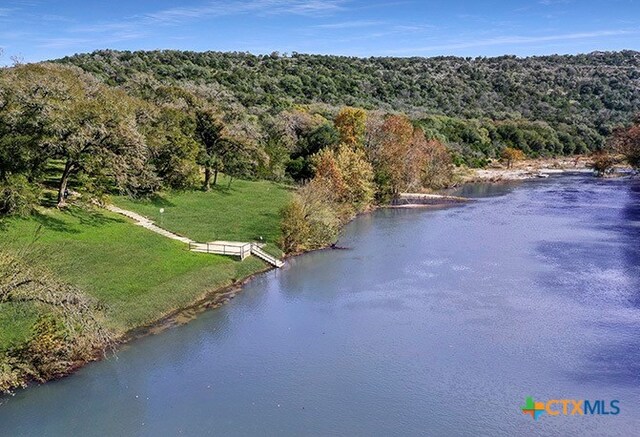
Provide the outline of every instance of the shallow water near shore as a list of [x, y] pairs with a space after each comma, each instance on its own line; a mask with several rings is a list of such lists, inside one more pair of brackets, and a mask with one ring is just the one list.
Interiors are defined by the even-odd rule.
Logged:
[[[565, 175], [514, 184], [469, 186], [457, 194], [477, 198], [469, 204], [441, 209], [385, 209], [360, 217], [348, 226], [339, 244], [352, 249], [319, 251], [292, 259], [286, 267], [255, 278], [228, 305], [202, 314], [189, 324], [132, 342], [111, 359], [89, 365], [69, 378], [26, 390], [0, 400], [0, 434], [9, 436], [116, 435], [506, 435], [540, 434], [635, 435], [640, 426], [640, 183], [627, 180], [599, 180], [583, 175]], [[551, 416], [544, 414], [536, 421], [519, 411], [528, 395], [539, 401], [558, 399], [619, 400], [619, 415]]]

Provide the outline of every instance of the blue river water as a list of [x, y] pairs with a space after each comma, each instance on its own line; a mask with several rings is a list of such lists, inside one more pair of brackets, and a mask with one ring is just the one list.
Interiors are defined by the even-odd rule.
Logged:
[[[388, 209], [361, 216], [348, 226], [339, 244], [349, 249], [320, 251], [292, 259], [284, 269], [257, 277], [229, 304], [201, 315], [193, 322], [134, 342], [119, 351], [116, 357], [87, 366], [69, 378], [21, 391], [12, 397], [0, 399], [0, 436], [204, 435], [383, 435], [640, 435], [640, 183], [628, 180], [600, 180], [580, 174], [507, 185], [476, 185], [459, 192], [476, 199], [468, 205], [436, 209]], [[618, 415], [542, 415], [536, 420], [520, 411], [529, 395], [539, 402], [556, 399], [619, 401]]]

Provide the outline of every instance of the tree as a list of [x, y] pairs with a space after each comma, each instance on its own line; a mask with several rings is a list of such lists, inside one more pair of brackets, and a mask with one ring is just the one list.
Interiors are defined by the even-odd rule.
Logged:
[[297, 137], [298, 139], [294, 150], [291, 155], [291, 159], [287, 165], [287, 172], [296, 182], [307, 181], [314, 177], [315, 171], [312, 161], [312, 157], [325, 149], [335, 146], [339, 140], [338, 134], [335, 128], [328, 123], [324, 123], [312, 130], [300, 132]]
[[137, 129], [137, 103], [123, 92], [88, 81], [79, 81], [70, 91], [70, 100], [56, 108], [59, 112], [59, 116], [54, 122], [58, 133], [50, 142], [49, 146], [53, 151], [54, 156], [64, 160], [64, 168], [60, 179], [58, 193], [58, 206], [64, 205], [69, 180], [72, 175], [89, 175], [92, 190], [102, 191], [112, 183], [121, 192], [131, 195], [145, 194], [154, 191], [157, 186], [157, 179], [148, 166], [148, 151], [144, 138]]
[[293, 200], [283, 208], [281, 225], [282, 233], [282, 239], [281, 244], [286, 253], [295, 253], [308, 250], [320, 249], [336, 241], [342, 223], [339, 216], [339, 207], [335, 202], [331, 186], [323, 179], [315, 179], [308, 184], [299, 189], [294, 195]]
[[146, 136], [151, 156], [151, 162], [156, 169], [158, 175], [166, 186], [176, 189], [180, 189], [192, 187], [198, 182], [199, 170], [197, 160], [200, 149], [198, 143], [195, 139], [195, 121], [190, 113], [169, 107], [163, 107], [156, 110], [146, 129]]
[[201, 146], [198, 162], [204, 167], [204, 177], [203, 188], [206, 192], [210, 189], [212, 172], [213, 172], [213, 185], [217, 185], [218, 174], [222, 167], [222, 156], [228, 152], [229, 140], [224, 135], [224, 126], [217, 116], [212, 111], [198, 111], [196, 114], [196, 136]]
[[592, 161], [589, 165], [589, 167], [593, 168], [597, 175], [597, 176], [602, 177], [611, 172], [616, 164], [617, 161], [613, 155], [607, 151], [602, 150], [600, 151], [594, 152], [591, 156]]
[[338, 132], [331, 124], [325, 123], [300, 138], [298, 150], [291, 157], [303, 156], [308, 157], [317, 153], [326, 148], [331, 148], [338, 144], [340, 137]]
[[323, 150], [313, 157], [315, 168], [315, 180], [322, 180], [329, 186], [335, 201], [344, 205], [351, 209], [359, 212], [367, 208], [372, 202], [374, 193], [373, 176], [373, 168], [366, 158], [364, 151], [360, 150], [355, 150], [346, 145], [340, 145], [336, 151], [328, 149]]
[[413, 126], [408, 118], [402, 115], [390, 115], [384, 121], [378, 132], [379, 138], [372, 140], [376, 147], [368, 150], [375, 169], [379, 195], [380, 200], [387, 200], [386, 197], [392, 197], [413, 185], [412, 181], [416, 179], [415, 169], [421, 166], [412, 159], [412, 143], [415, 139]]
[[415, 147], [423, 150], [421, 163], [422, 179], [422, 186], [426, 188], [435, 189], [441, 189], [450, 186], [453, 176], [453, 163], [451, 155], [449, 151], [440, 141], [433, 139], [427, 141], [421, 131], [415, 133], [418, 137], [414, 139]]
[[524, 160], [525, 156], [523, 151], [515, 148], [510, 147], [506, 147], [501, 154], [501, 160], [507, 164], [507, 168], [512, 168], [514, 162]]
[[263, 147], [267, 159], [262, 160], [257, 172], [259, 178], [281, 181], [284, 179], [287, 172], [287, 167], [290, 160], [290, 151], [289, 144], [285, 135], [274, 119], [267, 118], [266, 123]]
[[0, 181], [5, 181], [12, 175], [22, 175], [33, 181], [41, 175], [50, 156], [50, 152], [44, 149], [43, 144], [47, 136], [52, 134], [47, 116], [47, 106], [52, 96], [59, 95], [58, 84], [55, 75], [46, 74], [46, 67], [38, 66], [0, 69]]
[[252, 142], [239, 141], [232, 143], [228, 153], [223, 156], [223, 163], [225, 172], [229, 178], [227, 188], [230, 188], [234, 178], [240, 178], [242, 177], [249, 178], [254, 176], [258, 168], [266, 162], [268, 162], [269, 156], [257, 144]]
[[629, 127], [625, 129], [619, 129], [615, 130], [612, 140], [612, 146], [614, 150], [624, 156], [629, 165], [636, 169], [640, 169], [640, 115], [637, 115], [634, 120], [633, 124]]
[[367, 115], [366, 111], [360, 108], [344, 107], [339, 112], [334, 122], [335, 126], [338, 131], [340, 138], [340, 142], [351, 147], [364, 144]]
[[32, 175], [36, 168], [42, 168], [49, 159], [61, 159], [65, 164], [59, 180], [57, 202], [59, 207], [65, 205], [65, 196], [71, 175], [88, 176], [91, 189], [101, 191], [113, 186], [122, 192], [137, 194], [154, 190], [157, 182], [148, 165], [147, 148], [144, 139], [137, 130], [138, 102], [126, 95], [123, 91], [108, 87], [79, 69], [51, 64], [30, 64], [12, 68], [6, 74], [16, 79], [19, 99], [16, 103], [13, 133], [24, 138], [21, 144], [29, 144], [28, 150], [35, 150], [34, 157], [28, 160]]
[[216, 185], [219, 172], [225, 170], [229, 176], [246, 176], [258, 167], [259, 162], [268, 159], [264, 151], [258, 148], [257, 134], [245, 120], [238, 120], [225, 124], [220, 117], [211, 110], [198, 110], [196, 114], [196, 136], [201, 146], [199, 162], [204, 168], [205, 174], [203, 187], [205, 191], [210, 189], [212, 172], [213, 174], [213, 184]]

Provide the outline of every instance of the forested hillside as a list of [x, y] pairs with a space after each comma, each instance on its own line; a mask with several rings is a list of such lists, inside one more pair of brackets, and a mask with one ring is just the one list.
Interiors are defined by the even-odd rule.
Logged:
[[628, 122], [631, 114], [640, 110], [640, 53], [633, 51], [595, 53], [571, 56], [472, 58], [445, 57], [431, 58], [364, 58], [295, 54], [288, 56], [276, 54], [261, 56], [239, 53], [161, 51], [143, 52], [100, 51], [66, 58], [59, 61], [74, 64], [114, 85], [124, 85], [146, 74], [164, 83], [181, 84], [191, 83], [219, 85], [232, 94], [243, 106], [273, 111], [285, 109], [294, 104], [325, 103], [334, 106], [349, 105], [372, 109], [404, 111], [416, 119], [427, 113], [462, 119], [521, 120], [544, 122], [562, 135], [579, 136], [583, 141], [564, 150], [548, 149], [552, 153], [570, 153], [599, 146], [615, 124]]

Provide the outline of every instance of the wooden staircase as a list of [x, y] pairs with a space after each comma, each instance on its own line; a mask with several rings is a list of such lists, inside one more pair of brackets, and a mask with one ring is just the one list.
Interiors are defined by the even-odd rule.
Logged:
[[284, 262], [276, 258], [264, 251], [262, 249], [259, 245], [255, 243], [251, 243], [251, 254], [255, 256], [272, 265], [277, 268], [284, 266]]

